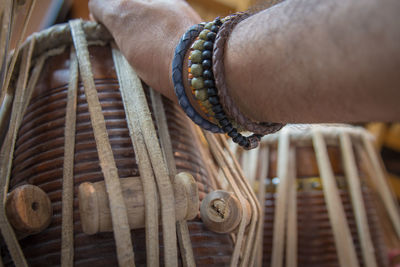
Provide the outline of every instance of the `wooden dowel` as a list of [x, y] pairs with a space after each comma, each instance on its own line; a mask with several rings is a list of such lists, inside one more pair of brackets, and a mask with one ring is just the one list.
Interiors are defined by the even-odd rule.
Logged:
[[[83, 231], [85, 234], [93, 234], [101, 232], [109, 232], [113, 231], [110, 208], [104, 181], [93, 183], [85, 182], [80, 185], [78, 193], [80, 215]], [[176, 175], [174, 185], [176, 221], [185, 220], [191, 220], [197, 216], [199, 209], [199, 201], [197, 184], [191, 174], [187, 173], [180, 173]], [[145, 216], [144, 195], [141, 181], [139, 177], [120, 178], [123, 197], [127, 208], [128, 221], [130, 229], [145, 228]]]
[[16, 188], [8, 194], [5, 206], [7, 217], [13, 228], [20, 234], [25, 236], [31, 234], [38, 233], [47, 228], [51, 221], [52, 211], [51, 201], [45, 192], [39, 187], [32, 185], [23, 185]]
[[[243, 217], [243, 210], [239, 200], [235, 197], [233, 192], [230, 192], [222, 190], [217, 190], [208, 194], [201, 204], [200, 211], [201, 218], [206, 227], [210, 230], [219, 233], [229, 233], [237, 231], [240, 223]], [[247, 211], [248, 211], [246, 220], [247, 224], [250, 222], [251, 216], [251, 211], [250, 204], [246, 200]]]

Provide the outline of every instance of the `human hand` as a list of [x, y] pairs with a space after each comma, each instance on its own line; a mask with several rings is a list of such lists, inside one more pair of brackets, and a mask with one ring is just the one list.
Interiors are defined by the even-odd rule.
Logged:
[[113, 36], [118, 46], [142, 80], [147, 84], [169, 98], [176, 101], [171, 78], [172, 72], [171, 66], [175, 48], [184, 32], [191, 26], [200, 22], [201, 20], [198, 14], [183, 0], [90, 0], [89, 5], [90, 11], [95, 19], [105, 25]]

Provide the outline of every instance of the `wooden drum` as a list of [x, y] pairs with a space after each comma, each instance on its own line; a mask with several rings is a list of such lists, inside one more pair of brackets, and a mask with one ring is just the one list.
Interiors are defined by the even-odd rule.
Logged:
[[[8, 135], [3, 144], [3, 151], [12, 141], [13, 125], [20, 125], [16, 130], [15, 148], [11, 147], [12, 163], [2, 157], [3, 176], [6, 164], [10, 164], [9, 186], [11, 190], [25, 184], [39, 186], [50, 199], [53, 212], [50, 225], [41, 232], [25, 237], [16, 235], [28, 266], [60, 266], [62, 250], [66, 249], [62, 243], [64, 236], [62, 225], [64, 220], [73, 220], [73, 250], [69, 252], [75, 266], [126, 266], [129, 261], [124, 262], [124, 255], [116, 245], [116, 233], [100, 225], [91, 235], [82, 231], [82, 199], [78, 199], [78, 192], [93, 198], [93, 192], [104, 195], [105, 206], [108, 210], [107, 220], [111, 224], [111, 214], [120, 208], [109, 208], [113, 205], [108, 186], [107, 176], [115, 175], [121, 180], [130, 178], [129, 182], [121, 182], [123, 196], [130, 194], [133, 202], [125, 201], [129, 215], [132, 203], [141, 203], [141, 217], [132, 228], [142, 228], [130, 230], [135, 262], [138, 266], [151, 265], [149, 261], [164, 264], [165, 253], [169, 248], [164, 246], [166, 233], [160, 229], [157, 246], [160, 260], [146, 259], [146, 235], [155, 234], [145, 231], [144, 206], [147, 202], [144, 178], [148, 179], [141, 170], [142, 157], [139, 161], [135, 151], [142, 144], [147, 142], [148, 132], [136, 133], [135, 127], [144, 127], [138, 119], [130, 119], [133, 129], [127, 123], [127, 110], [138, 107], [124, 103], [120, 90], [121, 78], [116, 74], [127, 70], [115, 65], [115, 50], [112, 39], [108, 32], [96, 23], [75, 21], [69, 24], [57, 26], [32, 36], [22, 48], [13, 76], [11, 86], [15, 88], [13, 112], [20, 110], [21, 114], [12, 114]], [[180, 108], [168, 100], [162, 98], [168, 128], [175, 166], [169, 165], [169, 175], [162, 177], [154, 171], [158, 191], [169, 186], [159, 182], [173, 179], [173, 170], [176, 166], [176, 172], [188, 172], [194, 177], [200, 199], [215, 188], [209, 177], [209, 170], [198, 148], [197, 134]], [[187, 222], [195, 262], [197, 266], [223, 266], [229, 264], [234, 244], [228, 234], [218, 234], [206, 229], [198, 216], [198, 206], [193, 206], [191, 215], [182, 214], [180, 225], [186, 225], [185, 219], [191, 217], [196, 219]], [[69, 171], [72, 178], [73, 212], [68, 219], [63, 216], [63, 191], [66, 184], [65, 178]], [[160, 227], [170, 216], [181, 214], [181, 210], [163, 210], [163, 196], [160, 192], [158, 206], [161, 214], [151, 218], [159, 218]], [[71, 31], [71, 24], [81, 30], [89, 52], [90, 62], [85, 62], [80, 54], [82, 50], [78, 33]], [[154, 93], [150, 94], [150, 88], [144, 88], [153, 120], [158, 120], [154, 106]], [[97, 122], [94, 117], [100, 114], [104, 117], [106, 136], [96, 133]], [[100, 204], [93, 204], [89, 201], [85, 210], [103, 216], [105, 212]], [[88, 101], [88, 95], [94, 92], [97, 96], [102, 111], [96, 112]], [[8, 254], [18, 255], [7, 241], [3, 248], [3, 255]], [[183, 197], [198, 204], [198, 198], [192, 186], [192, 194]], [[83, 78], [82, 69], [86, 63], [90, 63], [92, 71]], [[160, 134], [161, 125], [157, 122], [155, 127], [161, 141], [165, 138], [165, 132]], [[91, 76], [96, 89], [89, 92], [86, 87]], [[3, 261], [8, 267], [16, 257], [4, 256]], [[74, 82], [77, 86], [75, 100], [70, 88]], [[110, 146], [113, 155], [100, 152]], [[189, 211], [189, 206], [178, 202], [177, 206]], [[187, 253], [179, 242], [178, 254]], [[28, 84], [18, 93], [19, 82]], [[143, 139], [135, 145], [132, 140], [133, 136]], [[116, 168], [108, 168], [111, 163], [109, 158], [114, 159]], [[76, 113], [75, 123], [68, 118]], [[182, 265], [182, 258], [178, 256], [177, 264]], [[140, 112], [151, 114], [133, 109], [133, 116]], [[152, 151], [148, 147], [148, 155], [152, 159]], [[66, 150], [72, 155], [67, 161]], [[163, 157], [161, 163], [165, 163], [169, 157]], [[80, 184], [90, 182], [82, 189]], [[176, 194], [184, 192], [174, 188]], [[158, 166], [152, 161], [153, 170]], [[179, 201], [180, 197], [175, 196], [175, 201]], [[108, 138], [109, 144], [102, 142]], [[175, 221], [172, 217], [173, 224], [175, 232]], [[66, 131], [67, 124], [71, 131]], [[95, 184], [104, 180], [103, 184]]]
[[[388, 266], [388, 259], [380, 217], [382, 213], [391, 220], [393, 237], [398, 239], [400, 221], [397, 207], [383, 176], [383, 171], [373, 147], [371, 136], [361, 128], [333, 125], [289, 125], [278, 133], [263, 138], [261, 148], [257, 151], [244, 152], [239, 156], [243, 168], [258, 187], [258, 195], [264, 209], [263, 258], [263, 266]], [[261, 177], [257, 183], [255, 177]]]

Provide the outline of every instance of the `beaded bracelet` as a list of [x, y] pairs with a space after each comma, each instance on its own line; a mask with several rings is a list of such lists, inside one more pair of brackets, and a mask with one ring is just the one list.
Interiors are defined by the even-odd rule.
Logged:
[[208, 95], [207, 91], [204, 87], [203, 67], [201, 63], [201, 54], [204, 49], [203, 44], [206, 42], [198, 37], [197, 37], [194, 42], [190, 48], [190, 51], [188, 63], [188, 78], [191, 91], [193, 97], [197, 102], [200, 108], [210, 121], [216, 124], [219, 124], [214, 117], [214, 113], [211, 108], [212, 106], [208, 99]]
[[[248, 16], [239, 13], [227, 17], [223, 19], [216, 18], [213, 22], [192, 26], [182, 37], [176, 49], [172, 66], [173, 72], [173, 81], [175, 90], [179, 103], [187, 115], [198, 125], [207, 130], [217, 133], [225, 133], [232, 138], [233, 141], [246, 149], [251, 149], [257, 147], [262, 136], [266, 133], [271, 133], [280, 129], [284, 125], [275, 123], [256, 123], [250, 120], [240, 113], [238, 109], [227, 95], [226, 85], [224, 83], [223, 64], [221, 64], [223, 55], [223, 47], [228, 36], [227, 32], [233, 28], [236, 24]], [[208, 120], [204, 119], [194, 108], [189, 100], [182, 81], [182, 70], [184, 57], [191, 44], [191, 49], [188, 62], [188, 76], [191, 94], [194, 101]], [[255, 133], [247, 138], [238, 132], [242, 130], [242, 126]], [[218, 72], [217, 81], [213, 78], [215, 72]], [[219, 90], [220, 85], [222, 89], [221, 93]], [[212, 64], [215, 59], [216, 63]], [[228, 104], [228, 108], [224, 107]]]
[[183, 79], [182, 74], [183, 63], [186, 52], [191, 44], [203, 29], [204, 25], [199, 24], [191, 27], [181, 38], [179, 43], [176, 48], [172, 65], [172, 78], [176, 95], [177, 95], [179, 104], [190, 119], [198, 125], [203, 128], [212, 132], [217, 133], [223, 133], [223, 130], [217, 125], [206, 120], [199, 115], [196, 110], [192, 107], [188, 98], [187, 97], [183, 83]]
[[227, 40], [234, 27], [241, 21], [249, 17], [250, 15], [246, 13], [237, 13], [233, 18], [226, 21], [221, 27], [216, 37], [213, 53], [213, 70], [215, 78], [215, 83], [217, 88], [220, 101], [227, 115], [239, 124], [244, 126], [247, 130], [257, 134], [263, 135], [273, 133], [281, 129], [285, 125], [280, 123], [273, 123], [263, 122], [259, 123], [251, 120], [244, 115], [234, 103], [232, 98], [228, 93], [227, 87], [225, 83], [224, 66], [224, 48]]
[[[191, 61], [195, 63], [202, 63], [202, 73], [198, 73], [198, 77], [203, 77], [206, 79], [198, 78], [193, 78], [191, 81], [191, 85], [196, 89], [205, 91], [204, 86], [206, 89], [208, 100], [211, 104], [215, 119], [218, 121], [219, 125], [228, 136], [232, 137], [233, 141], [246, 149], [251, 149], [257, 146], [262, 135], [254, 134], [249, 137], [246, 137], [240, 134], [237, 129], [233, 126], [228, 117], [227, 117], [223, 108], [219, 102], [218, 90], [214, 83], [214, 76], [211, 68], [212, 66], [212, 53], [215, 39], [222, 22], [218, 17], [212, 22], [206, 24], [205, 29], [200, 32], [199, 37], [203, 42], [193, 43], [194, 47], [203, 45], [202, 53], [200, 50], [196, 50], [191, 53]], [[230, 16], [224, 19], [224, 21], [230, 20], [234, 16]]]

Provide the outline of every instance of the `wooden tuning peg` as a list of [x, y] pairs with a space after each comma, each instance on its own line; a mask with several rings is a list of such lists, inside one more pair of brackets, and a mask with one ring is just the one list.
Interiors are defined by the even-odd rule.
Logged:
[[[113, 231], [110, 209], [104, 181], [93, 183], [85, 182], [80, 185], [78, 193], [80, 217], [83, 230], [86, 234], [94, 234], [100, 232], [109, 232]], [[174, 186], [176, 220], [191, 220], [197, 216], [199, 209], [199, 201], [197, 184], [191, 174], [187, 173], [180, 173], [176, 175], [173, 186]], [[123, 196], [126, 205], [130, 229], [145, 228], [145, 217], [144, 194], [140, 177], [120, 178]]]
[[16, 188], [9, 193], [6, 200], [5, 208], [7, 217], [10, 223], [17, 232], [18, 233], [25, 236], [31, 234], [37, 233], [47, 228], [51, 221], [52, 211], [51, 201], [45, 192], [37, 186], [26, 184], [28, 185], [23, 185]]
[[[223, 190], [217, 190], [208, 194], [203, 200], [201, 204], [200, 211], [200, 215], [202, 220], [206, 227], [212, 231], [219, 233], [230, 233], [236, 231], [242, 219], [243, 215], [243, 210], [241, 205], [238, 199], [232, 192], [228, 192]], [[250, 206], [246, 199], [246, 206], [248, 213], [246, 225], [250, 222], [251, 215], [251, 211]]]

